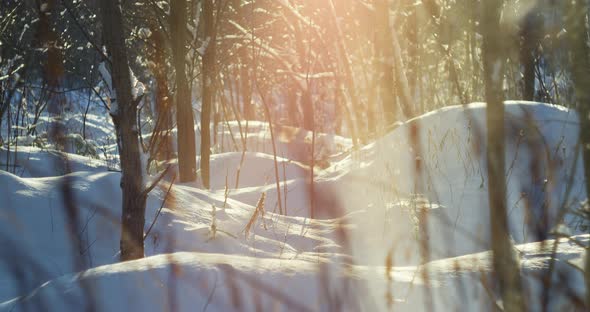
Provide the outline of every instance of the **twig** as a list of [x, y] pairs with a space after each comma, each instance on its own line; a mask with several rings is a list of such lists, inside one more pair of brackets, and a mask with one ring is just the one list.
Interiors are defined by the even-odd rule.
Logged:
[[150, 226], [146, 232], [143, 239], [145, 242], [145, 240], [151, 231], [159, 216], [167, 200], [172, 187], [176, 178], [176, 173], [173, 177], [167, 190], [167, 192], [157, 213], [155, 217]]
[[280, 215], [285, 213], [282, 206], [281, 195], [280, 180], [278, 170], [277, 151], [275, 139], [271, 117], [270, 109], [266, 100], [266, 97], [260, 88], [258, 83], [256, 83], [256, 86], [263, 104], [265, 113], [266, 113], [271, 137], [272, 148], [273, 152], [274, 168], [276, 187], [278, 200], [279, 211]]
[[[141, 194], [147, 196], [155, 187], [163, 178], [168, 172], [171, 167], [171, 165], [168, 165], [164, 171], [156, 178], [156, 180], [151, 183]], [[177, 175], [173, 176], [176, 177], [176, 176]]]
[[207, 309], [212, 300], [214, 294], [217, 287], [218, 278], [216, 273], [215, 277], [215, 281], [213, 287], [213, 288], [207, 299], [207, 301], [202, 311], [205, 312]]

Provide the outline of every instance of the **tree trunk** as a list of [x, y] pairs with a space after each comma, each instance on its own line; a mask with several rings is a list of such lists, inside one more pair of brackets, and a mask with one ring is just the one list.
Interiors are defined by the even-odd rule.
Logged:
[[[346, 51], [347, 49], [344, 38], [345, 38], [344, 33], [340, 25], [333, 0], [329, 0], [329, 4], [331, 12], [331, 17], [337, 36], [336, 40], [337, 58], [337, 62], [344, 74], [342, 79], [336, 78], [336, 84], [340, 91], [343, 107], [347, 110], [345, 114], [350, 131], [354, 148], [358, 148], [360, 141], [358, 126], [358, 120], [352, 117], [361, 109], [360, 101], [357, 97], [354, 77], [352, 72], [351, 63]], [[345, 89], [346, 89], [350, 97], [351, 107], [349, 111], [348, 105], [345, 94]]]
[[111, 113], [120, 145], [120, 158], [122, 174], [121, 184], [122, 190], [122, 219], [121, 224], [120, 259], [124, 261], [142, 258], [144, 254], [143, 238], [145, 218], [145, 209], [146, 197], [143, 187], [142, 172], [137, 128], [135, 123], [137, 112], [137, 107], [132, 97], [131, 90], [131, 81], [125, 44], [123, 20], [120, 7], [117, 0], [101, 0], [100, 4], [102, 9], [103, 37], [112, 60], [112, 77], [113, 87], [116, 92], [116, 102], [118, 108]]
[[252, 88], [250, 82], [251, 76], [249, 72], [250, 64], [248, 56], [248, 47], [243, 47], [240, 51], [240, 80], [239, 82], [242, 96], [243, 104], [243, 118], [246, 120], [255, 120], [255, 112], [252, 101]]
[[525, 17], [522, 25], [521, 34], [521, 47], [520, 56], [523, 69], [523, 97], [525, 100], [532, 101], [534, 100], [535, 86], [535, 47], [537, 43], [537, 36], [539, 24], [536, 21], [536, 15], [534, 11], [528, 13]]
[[411, 97], [410, 91], [407, 78], [405, 74], [405, 69], [403, 61], [401, 52], [401, 48], [399, 44], [399, 40], [395, 29], [391, 29], [391, 33], [392, 37], [391, 40], [393, 48], [393, 54], [395, 81], [396, 92], [400, 103], [401, 110], [407, 119], [409, 119], [415, 116], [415, 110], [413, 101]]
[[483, 2], [483, 11], [482, 30], [484, 39], [483, 45], [485, 92], [487, 104], [486, 112], [487, 130], [487, 155], [488, 193], [490, 216], [491, 238], [494, 271], [499, 283], [505, 311], [525, 311], [519, 267], [513, 255], [512, 247], [509, 237], [509, 227], [507, 215], [505, 170], [504, 111], [502, 84], [504, 73], [504, 57], [501, 52], [503, 40], [500, 30], [500, 13], [502, 5], [501, 0], [489, 0]]
[[151, 40], [154, 48], [152, 60], [154, 64], [153, 73], [157, 85], [156, 92], [156, 104], [157, 120], [154, 132], [158, 132], [158, 140], [151, 143], [150, 146], [156, 154], [157, 160], [170, 160], [172, 157], [172, 145], [170, 141], [170, 131], [173, 126], [172, 117], [172, 108], [170, 104], [170, 95], [168, 87], [167, 70], [165, 43], [165, 36], [156, 24], [150, 28], [152, 32]]
[[286, 93], [287, 99], [286, 99], [288, 119], [287, 121], [290, 126], [299, 127], [299, 118], [298, 101], [298, 97], [297, 93], [298, 87], [295, 82], [287, 82], [287, 89]]
[[311, 93], [308, 85], [307, 88], [302, 91], [302, 95], [301, 102], [303, 113], [303, 128], [309, 131], [314, 131], [314, 122], [315, 118]]
[[210, 126], [211, 112], [215, 90], [214, 79], [215, 81], [215, 65], [216, 41], [214, 15], [214, 5], [213, 0], [204, 0], [203, 5], [204, 37], [208, 43], [203, 57], [202, 86], [202, 103], [201, 126], [201, 160], [200, 165], [202, 181], [205, 188], [210, 188], [210, 147], [211, 149]]
[[[590, 88], [590, 71], [589, 73], [590, 64], [588, 42], [588, 30], [586, 22], [586, 17], [588, 10], [586, 2], [578, 1], [566, 1], [568, 4], [566, 15], [567, 39], [571, 53], [572, 78], [574, 85], [576, 103], [576, 107], [578, 111], [580, 123], [580, 144], [582, 146], [587, 197], [590, 196]], [[586, 251], [585, 273], [586, 295], [586, 305], [587, 311], [590, 307], [590, 251]]]
[[[394, 56], [391, 42], [392, 36], [389, 20], [389, 0], [377, 0], [375, 3], [376, 7], [375, 14], [375, 19], [377, 26], [374, 44], [375, 50], [375, 55], [377, 59], [376, 73], [377, 77], [377, 87], [379, 96], [384, 114], [384, 120], [387, 126], [393, 124], [398, 116], [397, 105], [395, 98], [393, 69]], [[373, 114], [378, 112], [369, 112]]]
[[[308, 48], [305, 42], [301, 23], [298, 21], [293, 24], [295, 43], [295, 49], [299, 65], [295, 68], [302, 73], [307, 73], [312, 72], [310, 60], [310, 55], [308, 55]], [[300, 101], [303, 120], [303, 125], [295, 123], [296, 127], [302, 127], [307, 130], [313, 131], [314, 115], [309, 81], [306, 81], [306, 85], [303, 89], [295, 80], [292, 85], [297, 88], [295, 89], [301, 92], [301, 96]]]
[[186, 43], [187, 8], [186, 4], [186, 0], [172, 0], [171, 5], [170, 24], [171, 28], [172, 40], [173, 60], [176, 77], [176, 110], [178, 134], [177, 138], [179, 177], [180, 182], [188, 182], [196, 180], [196, 148], [194, 126], [194, 120], [191, 99], [188, 82], [185, 69]]

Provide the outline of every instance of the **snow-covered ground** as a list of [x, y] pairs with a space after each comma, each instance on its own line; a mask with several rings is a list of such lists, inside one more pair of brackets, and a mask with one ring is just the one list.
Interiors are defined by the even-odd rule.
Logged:
[[[171, 185], [166, 180], [149, 195], [146, 218], [146, 259], [117, 264], [120, 229], [120, 174], [111, 161], [116, 153], [116, 144], [106, 142], [112, 131], [111, 122], [97, 114], [88, 114], [86, 137], [107, 147], [95, 157], [66, 154], [29, 146], [0, 150], [0, 164], [11, 163], [10, 172], [0, 171], [0, 242], [0, 310], [34, 310], [77, 311], [89, 303], [104, 311], [225, 310], [385, 310], [389, 308], [407, 310], [493, 310], [498, 294], [490, 275], [488, 188], [485, 161], [485, 104], [447, 107], [416, 118], [356, 151], [348, 138], [319, 133], [314, 147], [316, 164], [311, 185], [311, 133], [298, 129], [275, 126], [280, 192], [276, 186], [275, 167], [268, 124], [252, 122], [228, 122], [219, 133], [211, 160], [212, 190], [203, 190], [198, 182]], [[547, 303], [551, 310], [572, 307], [584, 296], [582, 266], [583, 248], [565, 238], [559, 241], [553, 258], [553, 241], [534, 243], [551, 237], [546, 234], [557, 229], [583, 244], [588, 244], [587, 223], [574, 215], [586, 198], [580, 152], [577, 148], [578, 122], [576, 113], [557, 106], [526, 102], [507, 102], [507, 172], [510, 233], [517, 246], [531, 302], [531, 309], [539, 309], [543, 296], [540, 277], [551, 270], [555, 286]], [[76, 133], [79, 120], [66, 121], [66, 127]], [[254, 217], [259, 200], [263, 199], [265, 210]], [[280, 207], [288, 213], [280, 216]]]
[[[49, 302], [55, 311], [79, 310], [95, 303], [97, 309], [107, 311], [164, 311], [169, 310], [186, 311], [193, 310], [228, 311], [326, 311], [387, 310], [389, 301], [397, 310], [412, 311], [420, 310], [453, 311], [495, 310], [493, 296], [498, 296], [491, 281], [491, 258], [488, 252], [435, 261], [422, 266], [391, 267], [336, 264], [321, 260], [313, 261], [297, 259], [260, 258], [197, 252], [177, 252], [153, 256], [130, 262], [101, 266], [76, 274], [69, 274], [43, 284], [28, 295], [0, 304], [0, 310], [22, 311], [44, 309]], [[545, 245], [534, 243], [516, 246], [522, 253], [521, 266], [532, 300], [529, 304], [530, 310], [541, 310], [542, 303], [551, 311], [564, 311], [573, 309], [573, 301], [583, 298], [583, 288], [577, 286], [583, 283], [583, 272], [575, 268], [581, 265], [582, 247], [565, 241], [557, 242], [556, 253], [552, 251], [555, 241], [547, 241]], [[546, 303], [543, 303], [542, 279], [552, 260], [556, 258], [553, 279], [554, 286]], [[573, 238], [586, 244], [589, 238], [586, 234]]]

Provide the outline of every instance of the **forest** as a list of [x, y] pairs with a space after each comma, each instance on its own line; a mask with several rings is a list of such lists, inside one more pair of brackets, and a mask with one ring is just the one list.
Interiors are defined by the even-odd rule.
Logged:
[[590, 107], [590, 2], [586, 0], [0, 0], [0, 311], [590, 311]]

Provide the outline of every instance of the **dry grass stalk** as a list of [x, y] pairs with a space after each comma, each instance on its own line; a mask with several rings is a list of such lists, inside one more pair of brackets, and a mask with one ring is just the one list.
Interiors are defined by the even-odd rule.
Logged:
[[265, 222], [264, 221], [264, 203], [266, 195], [264, 192], [263, 192], [256, 206], [256, 208], [252, 216], [249, 221], [244, 230], [246, 239], [248, 237], [249, 233], [259, 214], [260, 214], [265, 230], [267, 230], [267, 227]]

